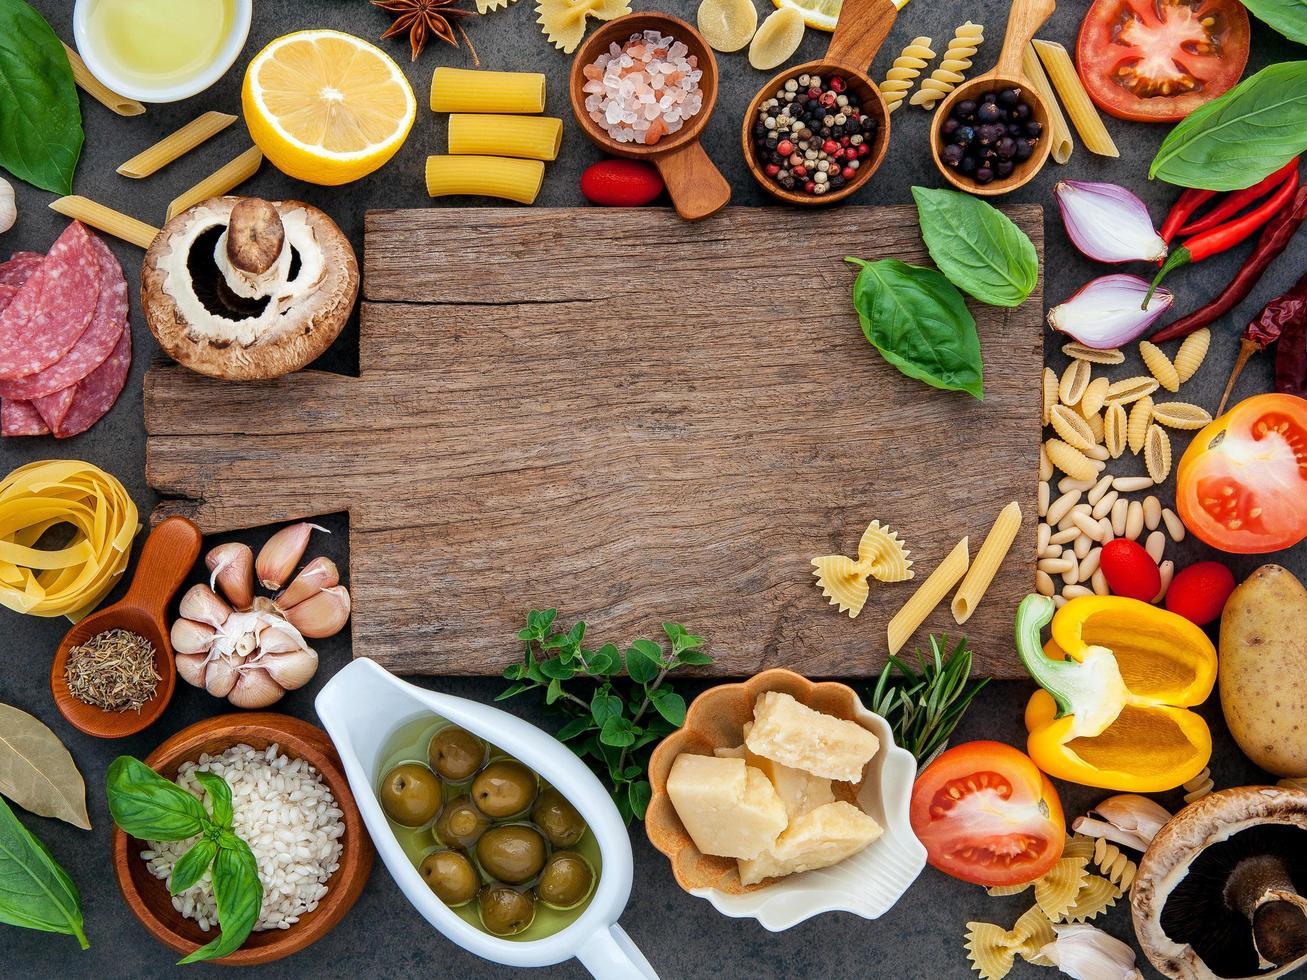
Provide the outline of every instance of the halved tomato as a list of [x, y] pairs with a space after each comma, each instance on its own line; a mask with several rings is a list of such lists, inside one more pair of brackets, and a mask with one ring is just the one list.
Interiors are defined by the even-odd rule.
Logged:
[[1041, 876], [1061, 857], [1065, 841], [1065, 822], [1061, 804], [1054, 786], [1025, 754], [1006, 744], [990, 741], [976, 741], [959, 745], [943, 753], [917, 777], [911, 800], [910, 817], [913, 831], [927, 849], [929, 864], [958, 879], [989, 886], [1025, 883]]
[[1093, 101], [1103, 110], [1119, 118], [1149, 122], [1179, 121], [1199, 106], [1226, 92], [1240, 79], [1247, 61], [1250, 29], [1247, 12], [1239, 0], [1095, 0], [1081, 23], [1076, 55], [1079, 76]]
[[1213, 547], [1232, 553], [1258, 554], [1292, 547], [1307, 537], [1307, 400], [1289, 394], [1264, 394], [1248, 398], [1201, 430], [1191, 442], [1180, 461], [1177, 476], [1177, 511], [1183, 522], [1197, 537]]

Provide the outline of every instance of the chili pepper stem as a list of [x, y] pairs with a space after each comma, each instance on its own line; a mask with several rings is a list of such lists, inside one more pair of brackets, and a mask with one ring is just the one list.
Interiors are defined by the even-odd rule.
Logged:
[[1187, 264], [1191, 261], [1191, 253], [1187, 247], [1181, 246], [1170, 254], [1152, 281], [1141, 305], [1141, 310], [1147, 310], [1149, 303], [1162, 280], [1169, 272], [1178, 267]]
[[1234, 386], [1242, 371], [1251, 357], [1264, 349], [1264, 345], [1243, 337], [1241, 341], [1241, 347], [1222, 395], [1216, 414], [1218, 416], [1223, 415]]

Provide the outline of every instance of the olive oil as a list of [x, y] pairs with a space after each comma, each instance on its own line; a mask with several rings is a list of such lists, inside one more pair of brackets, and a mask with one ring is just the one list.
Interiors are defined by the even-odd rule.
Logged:
[[[427, 747], [433, 734], [450, 723], [431, 713], [398, 728], [388, 741], [375, 777], [377, 784], [395, 766], [407, 762], [427, 763]], [[593, 899], [592, 895], [577, 907], [566, 911], [557, 911], [537, 902], [535, 918], [525, 931], [507, 938], [515, 941], [528, 941], [544, 938], [560, 931], [577, 919]], [[431, 825], [420, 828], [407, 828], [388, 820], [389, 826], [414, 866], [419, 866], [426, 855], [443, 847], [435, 839]], [[602, 876], [601, 854], [593, 832], [587, 829], [583, 837], [571, 850], [578, 852], [591, 863], [597, 878]], [[472, 926], [481, 930], [477, 901], [473, 901], [452, 910]], [[458, 784], [444, 783], [445, 802], [468, 794], [470, 781]], [[507, 754], [492, 745], [489, 758], [509, 758]], [[483, 882], [489, 880], [482, 871]], [[542, 789], [548, 784], [542, 780]]]
[[183, 83], [201, 72], [215, 61], [234, 24], [235, 18], [235, 0], [93, 0], [87, 22], [87, 30], [108, 67], [123, 78], [144, 86], [161, 87]]

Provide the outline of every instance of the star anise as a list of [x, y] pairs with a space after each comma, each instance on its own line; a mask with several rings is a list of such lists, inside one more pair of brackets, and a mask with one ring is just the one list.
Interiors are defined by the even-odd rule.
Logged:
[[460, 45], [455, 30], [467, 44], [474, 63], [480, 65], [474, 48], [460, 22], [460, 18], [473, 15], [473, 11], [457, 6], [458, 0], [370, 0], [374, 5], [396, 17], [395, 23], [381, 35], [382, 40], [408, 33], [412, 55], [411, 60], [415, 62], [423, 50], [430, 34], [456, 47]]

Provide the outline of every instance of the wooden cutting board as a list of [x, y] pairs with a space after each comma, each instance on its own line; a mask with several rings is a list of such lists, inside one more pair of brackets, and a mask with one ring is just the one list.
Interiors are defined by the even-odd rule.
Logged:
[[[264, 384], [217, 383], [172, 364], [146, 376], [147, 480], [166, 498], [154, 515], [185, 514], [209, 533], [349, 510], [353, 651], [404, 673], [495, 674], [520, 652], [515, 636], [529, 609], [557, 606], [562, 619], [586, 618], [595, 644], [657, 634], [662, 621], [678, 621], [709, 639], [718, 675], [743, 675], [781, 664], [813, 676], [870, 676], [885, 661], [887, 621], [915, 584], [877, 585], [859, 619], [839, 615], [813, 583], [809, 559], [827, 553], [855, 554], [859, 536], [873, 518], [893, 526], [910, 547], [919, 583], [965, 534], [974, 552], [1002, 505], [1017, 499], [1026, 515], [1022, 532], [978, 613], [960, 631], [943, 603], [918, 635], [966, 632], [985, 673], [1017, 676], [1010, 624], [1016, 602], [1032, 587], [1042, 342], [1040, 290], [1014, 312], [972, 304], [984, 350], [985, 401], [932, 389], [898, 374], [866, 343], [851, 305], [849, 255], [927, 261], [912, 207], [823, 210], [729, 209], [702, 225], [679, 222], [664, 210], [484, 209], [385, 211], [367, 215], [359, 378], [309, 371]], [[1008, 211], [1042, 251], [1041, 209], [1025, 205]]]

